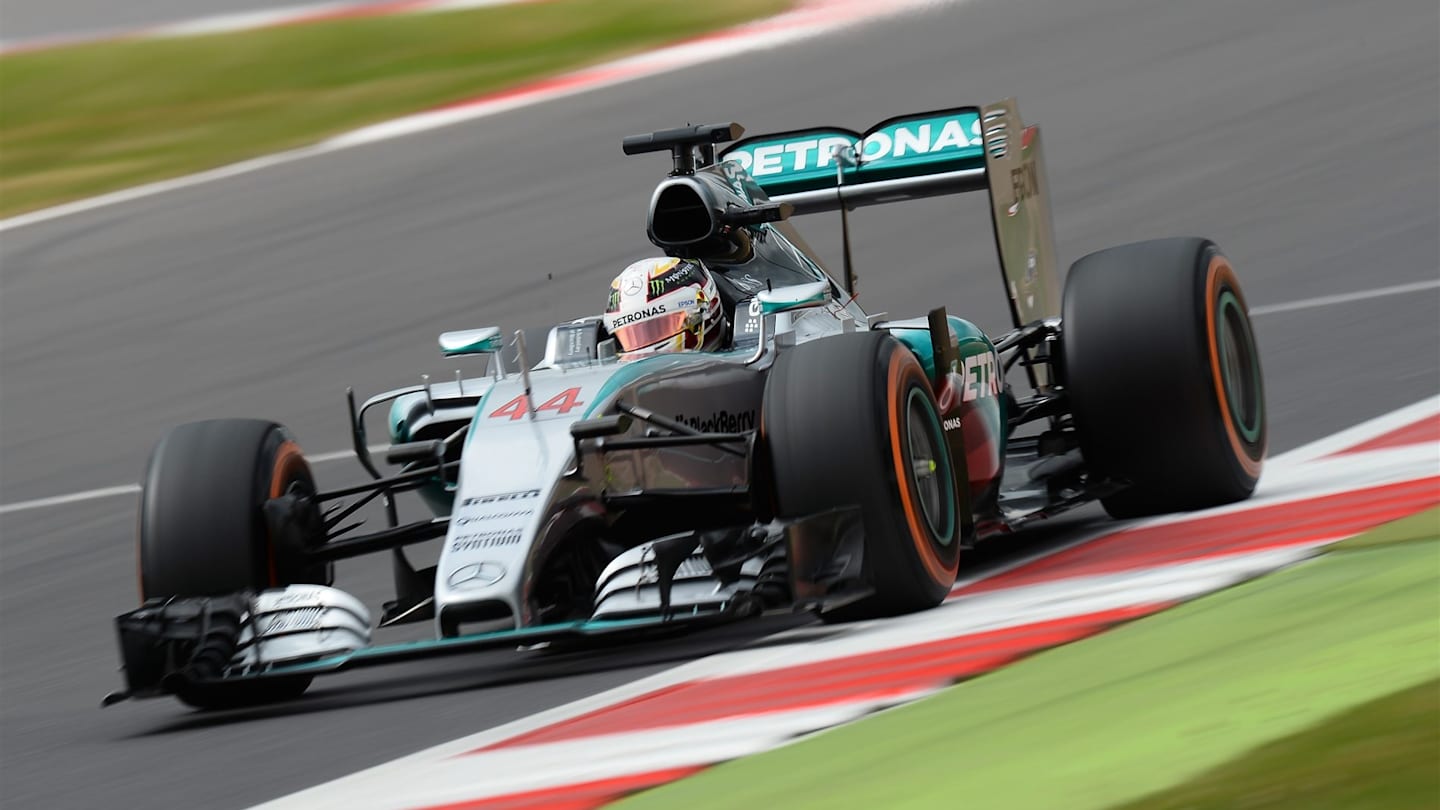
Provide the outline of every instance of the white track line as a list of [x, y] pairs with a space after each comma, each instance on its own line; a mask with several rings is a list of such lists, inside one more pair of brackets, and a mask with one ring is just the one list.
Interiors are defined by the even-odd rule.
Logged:
[[1302, 464], [1321, 457], [1332, 455], [1440, 413], [1440, 394], [1367, 421], [1268, 459], [1266, 465], [1291, 465]]
[[269, 155], [182, 177], [151, 183], [14, 216], [0, 221], [0, 233], [80, 213], [86, 212], [248, 173], [331, 151], [317, 145]]
[[[0, 515], [23, 511], [64, 505], [86, 501], [138, 494], [140, 490], [139, 484], [126, 484], [83, 491], [0, 505]], [[325, 463], [354, 457], [354, 449], [348, 449], [319, 454], [305, 457], [310, 464]], [[369, 448], [372, 453], [378, 453], [386, 449], [387, 445], [376, 445]]]
[[101, 488], [7, 504], [0, 507], [0, 515], [27, 510], [45, 508], [93, 500], [137, 494], [141, 491], [138, 483]]
[[[1440, 412], [1440, 396], [1435, 396], [1373, 419], [1266, 460], [1269, 471], [1262, 479], [1257, 498], [1269, 496], [1275, 500], [1285, 500], [1281, 482], [1290, 480], [1289, 468], [1338, 452]], [[102, 499], [137, 494], [140, 490], [138, 484], [125, 484], [0, 505], [0, 515]], [[1415, 451], [1396, 450], [1376, 451], [1380, 453], [1404, 453], [1412, 468], [1417, 462], [1426, 468], [1418, 471], [1407, 470], [1406, 477], [1426, 475], [1425, 470], [1433, 468], [1440, 473], [1440, 454], [1433, 464], [1430, 457], [1437, 448], [1426, 448], [1423, 452], [1431, 454], [1415, 458]], [[354, 457], [354, 451], [347, 449], [306, 456], [312, 464], [326, 463]], [[1351, 475], [1366, 467], [1363, 459], [1352, 459], [1342, 463], [1351, 465]], [[369, 447], [371, 453], [378, 453], [387, 448], [384, 444]], [[1337, 487], [1336, 492], [1355, 487], [1352, 479], [1349, 484]], [[1312, 474], [1303, 481], [1307, 485], [1314, 485]], [[969, 582], [961, 579], [955, 587], [962, 587]], [[1234, 508], [1246, 508], [1242, 503]], [[1085, 537], [1075, 542], [1085, 542]]]
[[1249, 315], [1258, 316], [1335, 305], [1376, 298], [1430, 290], [1440, 289], [1440, 279], [1431, 280], [1339, 294], [1323, 296], [1276, 304], [1251, 307]]

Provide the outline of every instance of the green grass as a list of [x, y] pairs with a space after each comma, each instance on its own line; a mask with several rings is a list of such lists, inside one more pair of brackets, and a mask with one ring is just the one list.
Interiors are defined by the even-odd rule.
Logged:
[[[761, 755], [734, 761], [619, 803], [624, 808], [792, 807], [797, 808], [1108, 808], [1180, 785], [1278, 738], [1299, 734], [1359, 705], [1436, 679], [1440, 671], [1440, 541], [1434, 539], [1333, 554], [1175, 608], [1087, 640], [1043, 653], [929, 698]], [[1420, 794], [1388, 807], [1423, 806], [1435, 797]]]
[[1381, 526], [1377, 528], [1327, 547], [1327, 551], [1346, 551], [1380, 546], [1429, 540], [1440, 537], [1440, 506]]
[[311, 143], [345, 130], [632, 53], [780, 11], [794, 0], [728, 0], [722, 3], [683, 3], [666, 0], [553, 0], [549, 2], [466, 11], [338, 21], [213, 36], [80, 45], [0, 57], [0, 217], [153, 180], [176, 176]]
[[1261, 810], [1292, 808], [1311, 810], [1347, 810], [1440, 807], [1440, 679], [1431, 681], [1361, 705], [1296, 734], [1260, 746], [1195, 779], [1124, 806], [1121, 810]]

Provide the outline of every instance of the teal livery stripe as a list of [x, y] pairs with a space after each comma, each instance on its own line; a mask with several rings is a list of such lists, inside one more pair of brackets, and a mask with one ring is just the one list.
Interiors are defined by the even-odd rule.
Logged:
[[771, 196], [903, 177], [916, 177], [985, 166], [979, 109], [971, 107], [893, 118], [861, 134], [841, 128], [817, 128], [755, 137], [741, 141], [722, 152], [722, 159], [740, 166]]

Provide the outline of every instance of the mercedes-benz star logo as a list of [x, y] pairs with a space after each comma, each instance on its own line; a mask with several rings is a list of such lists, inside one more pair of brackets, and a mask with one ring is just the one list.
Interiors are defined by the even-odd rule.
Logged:
[[480, 563], [468, 564], [457, 569], [448, 577], [448, 583], [451, 588], [476, 588], [491, 585], [499, 581], [505, 576], [506, 570], [503, 566], [495, 562], [486, 561]]

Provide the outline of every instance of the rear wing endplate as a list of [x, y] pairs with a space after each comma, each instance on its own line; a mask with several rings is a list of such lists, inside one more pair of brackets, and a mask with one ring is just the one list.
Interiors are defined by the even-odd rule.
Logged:
[[[982, 107], [964, 107], [902, 116], [885, 121], [862, 133], [832, 126], [745, 138], [724, 150], [719, 158], [744, 168], [772, 200], [793, 205], [797, 215], [984, 190], [989, 192], [995, 241], [1015, 326], [1060, 316], [1061, 299], [1039, 127], [1023, 127], [1013, 98]], [[1044, 368], [1031, 366], [1032, 372], [1043, 374]]]

